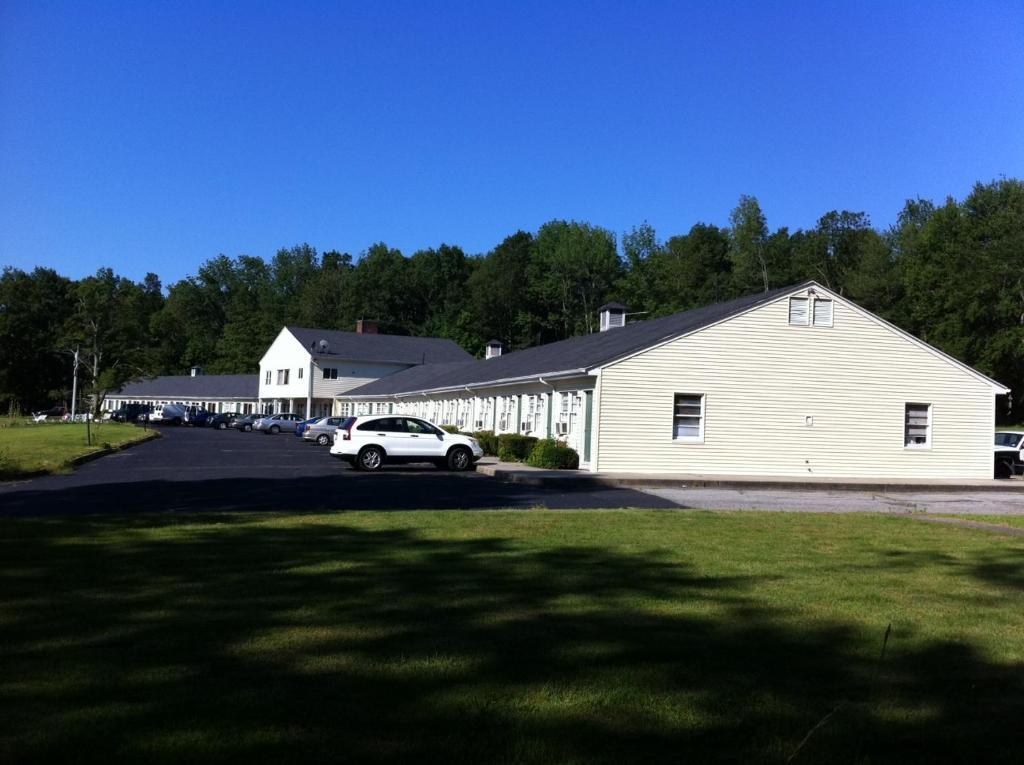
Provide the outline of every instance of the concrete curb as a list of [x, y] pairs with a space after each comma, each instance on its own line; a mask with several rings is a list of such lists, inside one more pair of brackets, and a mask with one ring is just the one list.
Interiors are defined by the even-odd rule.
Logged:
[[[72, 459], [63, 464], [61, 468], [65, 467], [73, 469], [92, 461], [143, 443], [147, 443], [161, 437], [161, 433], [152, 429], [146, 436], [139, 440], [100, 450], [83, 455]], [[0, 484], [8, 484], [31, 480], [37, 478], [60, 474], [47, 470], [34, 470], [22, 472], [15, 476], [0, 479]]]
[[160, 438], [162, 434], [155, 430], [150, 430], [148, 434], [141, 439], [116, 446], [103, 449], [74, 458], [66, 463], [69, 467], [77, 468], [81, 465], [111, 454]]
[[481, 474], [491, 476], [503, 482], [537, 487], [575, 489], [582, 488], [669, 488], [680, 489], [713, 488], [744, 490], [833, 491], [877, 493], [1007, 492], [1024, 494], [1024, 481], [993, 479], [991, 483], [970, 484], [899, 482], [864, 482], [846, 481], [842, 479], [813, 481], [789, 478], [767, 479], [684, 477], [686, 478], [619, 476], [595, 474], [566, 473], [527, 469], [510, 469], [491, 464], [480, 464], [477, 469]]

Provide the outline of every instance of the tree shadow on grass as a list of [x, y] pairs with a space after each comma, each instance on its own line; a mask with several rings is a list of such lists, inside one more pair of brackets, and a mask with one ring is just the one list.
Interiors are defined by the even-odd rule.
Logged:
[[0, 516], [87, 515], [100, 513], [266, 511], [278, 512], [327, 510], [490, 509], [544, 507], [553, 509], [638, 507], [675, 509], [680, 506], [669, 500], [627, 488], [604, 488], [585, 490], [567, 485], [556, 487], [533, 487], [501, 482], [481, 476], [462, 476], [440, 473], [434, 467], [427, 472], [408, 471], [366, 475], [349, 471], [333, 476], [276, 477], [225, 479], [114, 481], [65, 486], [32, 482], [0, 488]]
[[194, 525], [165, 515], [127, 519], [7, 520], [2, 540], [0, 760], [11, 762], [207, 761], [234, 762], [388, 761], [501, 762], [786, 762], [817, 722], [827, 720], [798, 752], [794, 762], [885, 762], [1018, 761], [1020, 750], [1022, 665], [995, 666], [963, 644], [934, 643], [906, 652], [879, 670], [880, 639], [841, 623], [792, 626], [754, 597], [762, 579], [706, 576], [679, 557], [657, 552], [628, 554], [601, 546], [538, 547], [512, 538], [434, 537], [407, 529], [368, 530], [346, 523], [344, 516], [262, 524], [239, 516], [203, 516]]

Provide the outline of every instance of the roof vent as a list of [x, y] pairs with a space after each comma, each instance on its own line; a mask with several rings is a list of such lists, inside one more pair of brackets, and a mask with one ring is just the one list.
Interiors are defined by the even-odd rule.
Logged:
[[485, 359], [491, 359], [502, 355], [503, 346], [500, 340], [491, 340], [486, 343], [485, 350]]
[[625, 305], [613, 302], [605, 304], [599, 309], [600, 323], [600, 331], [605, 331], [616, 328], [621, 327], [625, 325], [625, 316], [628, 309]]
[[203, 368], [200, 366], [192, 366], [189, 371], [191, 377], [195, 377], [203, 375]]

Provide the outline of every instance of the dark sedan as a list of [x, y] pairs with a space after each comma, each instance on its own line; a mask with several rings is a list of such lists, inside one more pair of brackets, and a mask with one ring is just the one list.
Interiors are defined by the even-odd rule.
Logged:
[[233, 426], [234, 420], [240, 417], [239, 413], [231, 412], [225, 412], [212, 415], [206, 419], [205, 425], [219, 430], [224, 430]]
[[249, 414], [236, 418], [231, 422], [230, 427], [238, 430], [241, 432], [251, 432], [256, 420], [263, 416], [259, 414]]

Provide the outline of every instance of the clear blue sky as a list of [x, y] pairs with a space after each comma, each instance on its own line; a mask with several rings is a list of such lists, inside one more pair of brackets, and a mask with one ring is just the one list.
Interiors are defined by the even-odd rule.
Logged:
[[906, 197], [964, 197], [976, 180], [1024, 176], [1024, 6], [1022, 2], [590, 3], [435, 3], [57, 2], [6, 0], [0, 4], [0, 264], [29, 268], [42, 264], [77, 278], [107, 264], [134, 280], [153, 270], [169, 284], [219, 253], [271, 256], [277, 248], [303, 242], [356, 254], [378, 240], [410, 252], [445, 242], [483, 253], [516, 229], [533, 230], [552, 217], [585, 220], [621, 232], [647, 219], [664, 238], [701, 221], [724, 225], [740, 194], [758, 196], [772, 226], [807, 227], [832, 208], [867, 211], [877, 227], [890, 225]]

